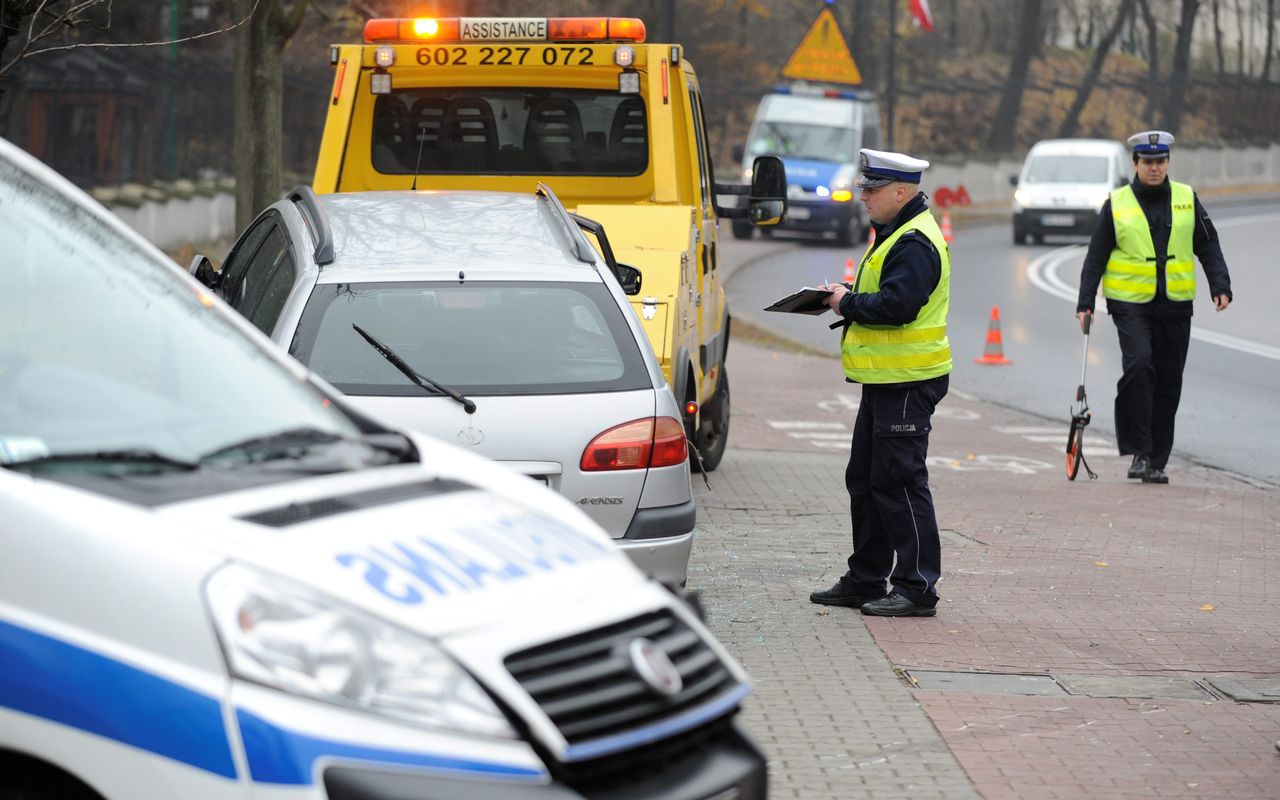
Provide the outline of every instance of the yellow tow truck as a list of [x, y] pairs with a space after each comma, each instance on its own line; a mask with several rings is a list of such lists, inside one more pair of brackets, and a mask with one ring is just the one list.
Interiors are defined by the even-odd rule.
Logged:
[[[534, 191], [539, 182], [548, 183], [571, 211], [603, 225], [618, 261], [641, 270], [643, 285], [631, 301], [684, 413], [686, 430], [696, 450], [695, 465], [712, 471], [723, 457], [730, 421], [729, 383], [724, 364], [730, 332], [730, 317], [718, 264], [719, 218], [741, 218], [760, 225], [778, 224], [785, 212], [786, 179], [780, 159], [763, 157], [754, 164], [751, 187], [715, 184], [697, 77], [679, 45], [647, 43], [644, 22], [633, 17], [370, 19], [362, 43], [331, 46], [335, 76], [314, 182], [316, 192], [421, 189]], [[719, 207], [718, 195], [747, 195], [742, 209]]]

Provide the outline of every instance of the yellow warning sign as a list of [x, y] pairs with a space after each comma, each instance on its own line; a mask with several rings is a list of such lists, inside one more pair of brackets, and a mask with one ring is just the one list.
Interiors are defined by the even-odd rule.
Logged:
[[791, 55], [782, 69], [782, 75], [788, 79], [858, 85], [862, 84], [862, 78], [833, 15], [829, 9], [824, 9], [820, 14]]

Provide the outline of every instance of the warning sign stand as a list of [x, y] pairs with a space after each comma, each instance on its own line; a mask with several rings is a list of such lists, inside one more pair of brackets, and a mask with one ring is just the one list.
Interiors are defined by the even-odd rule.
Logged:
[[862, 85], [862, 77], [833, 15], [829, 9], [823, 9], [808, 31], [792, 53], [782, 69], [782, 76], [794, 80], [853, 85]]

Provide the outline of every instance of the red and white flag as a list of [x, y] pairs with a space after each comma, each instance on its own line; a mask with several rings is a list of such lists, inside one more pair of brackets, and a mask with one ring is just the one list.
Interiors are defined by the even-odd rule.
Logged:
[[910, 11], [914, 19], [915, 24], [927, 31], [933, 31], [933, 17], [928, 0], [910, 0]]

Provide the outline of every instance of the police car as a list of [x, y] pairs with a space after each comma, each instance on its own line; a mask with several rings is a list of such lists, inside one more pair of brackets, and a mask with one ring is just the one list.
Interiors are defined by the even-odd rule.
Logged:
[[639, 573], [594, 524], [557, 494], [454, 447], [392, 429], [347, 408], [341, 394], [271, 347], [269, 341], [136, 235], [44, 166], [0, 139], [0, 238], [7, 244], [0, 307], [0, 708], [0, 796], [70, 800], [138, 798], [548, 798], [603, 797], [738, 798], [764, 797], [764, 760], [732, 720], [749, 687], [743, 671], [674, 594]]

